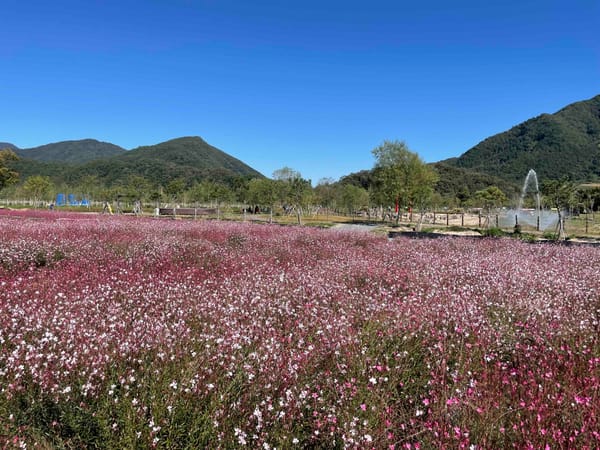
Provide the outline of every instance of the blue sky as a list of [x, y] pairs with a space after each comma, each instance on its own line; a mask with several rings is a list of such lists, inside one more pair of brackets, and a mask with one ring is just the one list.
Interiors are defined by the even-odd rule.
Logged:
[[480, 141], [543, 112], [552, 113], [573, 102], [600, 95], [600, 1], [596, 0], [507, 0], [502, 2], [421, 0], [322, 1], [220, 0], [120, 0], [54, 1], [2, 0], [0, 35], [0, 140], [25, 148], [63, 140], [90, 138], [111, 142], [128, 149], [183, 136], [199, 136], [268, 176], [283, 166], [293, 167], [316, 184], [322, 177], [336, 178], [374, 165], [371, 150], [385, 140], [403, 140], [428, 163], [460, 155]]

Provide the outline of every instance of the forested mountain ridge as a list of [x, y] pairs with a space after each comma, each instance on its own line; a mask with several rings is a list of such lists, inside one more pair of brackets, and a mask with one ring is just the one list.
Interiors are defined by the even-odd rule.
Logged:
[[59, 162], [71, 164], [82, 164], [91, 161], [123, 154], [128, 151], [123, 148], [110, 143], [98, 141], [94, 139], [77, 140], [63, 141], [26, 149], [20, 149], [16, 150], [16, 154], [22, 158], [45, 162]]
[[[154, 145], [138, 147], [129, 151], [115, 145], [88, 139], [80, 141], [69, 141], [37, 147], [33, 149], [20, 150], [16, 152], [22, 159], [12, 164], [23, 180], [32, 175], [47, 175], [56, 183], [78, 184], [84, 178], [94, 177], [98, 184], [105, 186], [124, 185], [134, 176], [142, 177], [158, 185], [163, 185], [179, 177], [190, 184], [201, 180], [219, 181], [227, 184], [238, 176], [263, 177], [260, 173], [243, 162], [212, 146], [199, 137], [182, 137]], [[75, 155], [80, 150], [83, 155]]]
[[0, 142], [0, 150], [2, 150], [9, 149], [14, 151], [19, 149], [18, 148], [18, 147], [13, 144], [4, 142]]
[[183, 137], [164, 142], [156, 145], [139, 147], [119, 156], [95, 161], [75, 168], [80, 175], [96, 175], [107, 184], [112, 185], [124, 182], [128, 176], [135, 175], [140, 176], [159, 184], [164, 184], [174, 179], [182, 178], [189, 182], [207, 180], [228, 183], [233, 179], [240, 176], [263, 177], [260, 173], [248, 165], [226, 153], [210, 145], [199, 137]]
[[153, 160], [185, 166], [191, 166], [203, 170], [222, 169], [240, 175], [262, 176], [259, 172], [249, 166], [238, 159], [209, 144], [200, 137], [182, 137], [163, 142], [156, 145], [139, 147], [122, 156], [121, 160], [125, 161], [140, 162], [147, 160]]
[[540, 179], [558, 179], [566, 175], [577, 181], [596, 181], [600, 179], [600, 95], [589, 100], [573, 103], [553, 114], [543, 114], [517, 125], [509, 130], [487, 138], [457, 158], [452, 158], [442, 162], [449, 165], [497, 176], [508, 181], [517, 182], [523, 180], [529, 169], [534, 169]]

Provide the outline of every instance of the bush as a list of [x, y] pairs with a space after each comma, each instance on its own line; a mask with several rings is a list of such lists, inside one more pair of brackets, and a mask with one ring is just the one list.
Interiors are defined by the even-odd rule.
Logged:
[[505, 233], [502, 229], [496, 227], [492, 227], [492, 228], [485, 229], [482, 234], [487, 237], [502, 237], [506, 235], [506, 231]]

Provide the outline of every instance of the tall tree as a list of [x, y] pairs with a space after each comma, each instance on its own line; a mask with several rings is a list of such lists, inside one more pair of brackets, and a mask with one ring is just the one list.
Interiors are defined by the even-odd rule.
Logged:
[[13, 170], [8, 166], [11, 161], [16, 161], [20, 158], [10, 149], [6, 149], [4, 150], [0, 150], [0, 191], [5, 187], [18, 181], [19, 175], [17, 172]]
[[341, 202], [347, 210], [354, 220], [354, 218], [356, 211], [362, 208], [367, 208], [369, 203], [369, 198], [368, 191], [361, 187], [356, 186], [351, 184], [343, 185], [341, 193]]
[[182, 178], [175, 178], [168, 182], [164, 189], [164, 192], [169, 198], [174, 204], [181, 199], [185, 190], [186, 185], [186, 181]]
[[256, 178], [251, 180], [250, 181], [248, 187], [248, 199], [251, 204], [268, 206], [270, 210], [270, 222], [272, 222], [273, 216], [273, 210], [278, 198], [279, 181], [263, 178]]
[[295, 179], [301, 178], [301, 173], [296, 170], [286, 166], [285, 167], [275, 170], [272, 175], [274, 180], [284, 181], [288, 182]]
[[40, 201], [46, 199], [52, 187], [52, 183], [49, 177], [45, 176], [38, 175], [34, 175], [27, 178], [23, 186], [24, 191], [33, 197], [35, 206]]
[[475, 197], [480, 203], [487, 213], [487, 225], [489, 229], [490, 223], [490, 218], [492, 210], [499, 207], [504, 203], [507, 202], [507, 198], [505, 194], [498, 187], [494, 186], [489, 186], [488, 188], [476, 192]]
[[396, 204], [400, 211], [406, 206], [411, 208], [416, 206], [423, 208], [431, 195], [438, 178], [437, 173], [423, 161], [419, 157], [417, 153], [412, 152], [404, 141], [386, 141], [371, 151], [376, 159], [374, 170], [375, 187], [374, 192], [377, 201], [382, 205]]
[[296, 211], [298, 224], [302, 224], [303, 205], [309, 202], [312, 192], [311, 182], [302, 178], [301, 173], [288, 167], [276, 170], [272, 176], [279, 186], [280, 198], [283, 204], [287, 204]]
[[337, 192], [343, 188], [331, 178], [321, 178], [318, 183], [314, 190], [316, 200], [320, 206], [324, 207], [327, 211], [331, 210], [335, 210], [336, 206], [336, 201], [339, 196]]
[[541, 191], [545, 198], [557, 211], [558, 217], [557, 232], [558, 238], [562, 240], [566, 238], [566, 233], [564, 223], [564, 214], [576, 201], [576, 186], [568, 177], [564, 177], [559, 180], [545, 180], [542, 184]]

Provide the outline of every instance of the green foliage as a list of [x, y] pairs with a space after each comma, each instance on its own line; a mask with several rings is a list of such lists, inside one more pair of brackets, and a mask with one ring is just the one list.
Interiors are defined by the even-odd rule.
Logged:
[[434, 185], [438, 178], [436, 173], [426, 164], [422, 161], [416, 153], [411, 152], [405, 142], [399, 141], [385, 141], [372, 151], [376, 161], [373, 175], [375, 180], [373, 193], [376, 201], [382, 205], [398, 203], [401, 207], [405, 205], [422, 207], [428, 201], [432, 194]]
[[216, 202], [219, 204], [224, 202], [228, 202], [234, 199], [234, 192], [227, 186], [221, 183], [209, 181], [204, 181], [194, 184], [187, 192], [187, 199], [193, 202]]
[[531, 167], [535, 169], [539, 179], [559, 179], [565, 175], [579, 181], [591, 181], [600, 179], [600, 95], [589, 100], [572, 104], [554, 114], [543, 114], [520, 124], [507, 131], [488, 138], [469, 150], [458, 158], [446, 161], [447, 164], [497, 176], [509, 181], [521, 182]]
[[576, 185], [566, 177], [563, 177], [558, 180], [545, 180], [542, 184], [541, 191], [546, 201], [560, 212], [561, 211], [567, 210], [576, 203]]
[[508, 235], [502, 229], [494, 227], [490, 227], [482, 231], [482, 234], [487, 237], [502, 237]]
[[310, 180], [303, 179], [300, 172], [285, 166], [284, 168], [276, 170], [273, 174], [274, 181], [278, 189], [276, 189], [278, 200], [286, 209], [296, 211], [298, 223], [301, 224], [301, 219], [303, 208], [309, 204], [313, 197], [313, 193]]
[[372, 170], [363, 170], [358, 172], [354, 173], [341, 177], [340, 182], [342, 184], [351, 184], [368, 190], [375, 182]]
[[18, 150], [16, 152], [21, 158], [49, 162], [58, 162], [72, 164], [80, 164], [95, 160], [125, 154], [126, 150], [120, 147], [110, 143], [102, 142], [92, 139], [66, 141], [44, 145], [33, 148]]
[[476, 192], [483, 190], [491, 186], [496, 186], [506, 194], [508, 198], [512, 198], [520, 194], [521, 187], [515, 183], [500, 178], [496, 176], [459, 167], [455, 167], [445, 162], [440, 162], [432, 165], [438, 174], [439, 179], [436, 185], [436, 190], [442, 197], [445, 204], [455, 202], [457, 206], [463, 206], [473, 199]]
[[9, 167], [9, 163], [18, 159], [17, 155], [10, 149], [0, 150], [0, 190], [9, 185], [17, 182], [19, 176], [18, 172], [17, 172]]
[[341, 192], [341, 196], [340, 203], [344, 205], [347, 210], [349, 214], [353, 215], [357, 211], [364, 208], [368, 207], [369, 203], [369, 194], [364, 188], [355, 186], [350, 184], [347, 184], [342, 187]]
[[564, 177], [559, 180], [546, 180], [542, 185], [541, 190], [544, 197], [557, 211], [558, 215], [558, 239], [566, 239], [566, 233], [564, 228], [563, 211], [567, 210], [576, 203], [576, 185], [566, 177]]
[[186, 185], [186, 181], [182, 178], [177, 178], [169, 181], [165, 187], [164, 192], [167, 195], [171, 201], [175, 201], [179, 200], [185, 189]]
[[274, 180], [286, 181], [287, 182], [291, 181], [295, 179], [301, 179], [301, 173], [287, 166], [282, 168], [278, 169], [273, 172], [272, 176]]
[[486, 210], [490, 211], [494, 208], [497, 208], [503, 205], [507, 200], [507, 198], [503, 192], [499, 188], [495, 186], [491, 186], [475, 193], [475, 198], [482, 203], [481, 204]]
[[21, 151], [23, 160], [11, 163], [12, 169], [26, 178], [33, 175], [49, 176], [56, 184], [65, 183], [70, 186], [78, 186], [89, 185], [88, 181], [94, 179], [96, 189], [118, 186], [129, 195], [146, 195], [155, 197], [160, 186], [165, 187], [173, 180], [185, 179], [187, 185], [206, 180], [220, 183], [237, 189], [240, 195], [244, 195], [244, 183], [240, 181], [245, 178], [246, 182], [253, 177], [262, 178], [260, 173], [235, 158], [208, 144], [199, 137], [186, 137], [172, 140], [151, 146], [140, 147], [130, 151], [126, 151], [116, 146], [91, 140], [64, 142]]
[[53, 185], [50, 179], [45, 176], [35, 175], [28, 178], [25, 182], [23, 186], [24, 191], [30, 195], [36, 202], [42, 199], [47, 199]]
[[576, 197], [577, 195], [577, 200], [582, 210], [588, 212], [597, 210], [600, 206], [600, 185], [581, 185], [577, 187]]
[[[474, 198], [474, 193], [493, 185], [498, 186], [510, 199], [519, 195], [521, 187], [517, 184], [492, 175], [478, 172], [468, 169], [453, 166], [447, 161], [429, 164], [427, 165], [437, 173], [438, 179], [429, 202], [437, 206], [453, 206], [457, 207], [469, 205]], [[347, 175], [341, 178], [337, 184], [349, 184], [369, 190], [376, 190], [375, 169], [361, 171]], [[318, 185], [316, 191], [320, 190]]]
[[272, 208], [278, 198], [278, 192], [280, 188], [278, 181], [264, 178], [255, 178], [249, 182], [248, 191], [248, 200], [251, 204], [268, 206]]
[[318, 204], [330, 209], [336, 209], [338, 197], [338, 190], [344, 185], [341, 183], [335, 183], [332, 179], [329, 178], [320, 180], [314, 190], [315, 200]]

